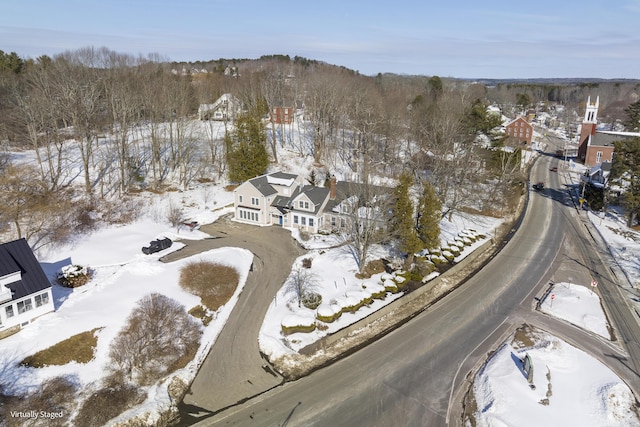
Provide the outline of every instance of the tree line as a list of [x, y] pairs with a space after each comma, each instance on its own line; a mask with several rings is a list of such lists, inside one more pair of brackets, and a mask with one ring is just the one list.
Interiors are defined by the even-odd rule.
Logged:
[[[0, 166], [9, 172], [3, 173], [4, 205], [17, 207], [3, 212], [2, 224], [12, 223], [16, 233], [28, 236], [42, 233], [41, 221], [27, 221], [26, 211], [38, 211], [57, 199], [65, 216], [70, 214], [69, 204], [82, 204], [84, 215], [66, 224], [91, 223], [97, 215], [85, 214], [110, 200], [124, 201], [132, 192], [147, 189], [160, 190], [174, 184], [186, 189], [195, 181], [241, 181], [265, 170], [269, 162], [278, 164], [282, 150], [312, 157], [316, 166], [364, 183], [372, 176], [398, 177], [408, 171], [421, 189], [427, 182], [439, 197], [444, 217], [467, 207], [497, 215], [508, 207], [510, 193], [524, 181], [519, 168], [519, 146], [506, 151], [499, 148], [511, 143], [491, 132], [501, 119], [486, 112], [489, 100], [501, 94], [503, 102], [522, 108], [535, 99], [517, 95], [523, 88], [511, 92], [477, 83], [444, 78], [388, 75], [366, 76], [345, 68], [285, 55], [269, 55], [256, 60], [217, 61], [209, 73], [180, 73], [175, 64], [158, 56], [137, 57], [103, 48], [87, 48], [25, 60], [14, 53], [0, 53], [0, 140], [14, 148], [34, 149], [36, 163], [27, 167], [13, 168], [7, 156], [0, 156]], [[235, 123], [225, 122], [222, 134], [213, 122], [195, 120], [199, 104], [215, 102], [223, 93], [231, 93], [241, 101], [244, 112]], [[300, 108], [303, 112], [289, 128], [275, 122], [270, 110], [283, 106]], [[41, 195], [35, 199], [23, 196], [27, 190], [16, 184], [25, 181], [32, 183], [28, 193]], [[486, 137], [487, 144], [475, 144], [480, 135]], [[235, 73], [225, 73], [226, 66], [233, 66]], [[81, 187], [69, 185], [80, 177]], [[488, 184], [479, 192], [478, 183]]]

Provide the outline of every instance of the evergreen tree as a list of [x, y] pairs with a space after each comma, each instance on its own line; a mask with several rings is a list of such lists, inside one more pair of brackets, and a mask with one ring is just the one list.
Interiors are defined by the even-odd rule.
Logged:
[[501, 125], [501, 117], [498, 115], [488, 113], [486, 107], [480, 99], [476, 99], [466, 115], [465, 121], [469, 129], [471, 134], [483, 133], [488, 136], [491, 130]]
[[640, 100], [631, 104], [624, 110], [627, 115], [627, 120], [625, 120], [624, 125], [626, 130], [632, 132], [636, 132], [640, 130]]
[[615, 150], [615, 154], [611, 172], [611, 177], [619, 183], [624, 190], [623, 197], [623, 206], [625, 207], [628, 220], [628, 227], [633, 226], [640, 211], [640, 138], [634, 138], [629, 140], [619, 141], [614, 142]]
[[14, 73], [19, 74], [22, 70], [24, 65], [24, 61], [14, 52], [6, 53], [0, 49], [0, 72], [5, 71], [10, 71]]
[[403, 252], [407, 253], [407, 264], [410, 265], [413, 261], [414, 253], [423, 248], [422, 242], [418, 236], [414, 220], [414, 206], [409, 193], [409, 190], [413, 183], [411, 175], [405, 172], [400, 176], [400, 182], [393, 191], [392, 219], [391, 230], [394, 236], [398, 239], [399, 245], [399, 249]]
[[237, 118], [234, 131], [225, 135], [226, 156], [229, 169], [229, 180], [232, 182], [242, 182], [265, 173], [268, 165], [268, 156], [265, 145], [266, 141], [266, 132], [259, 116], [250, 112], [242, 114]]
[[440, 244], [440, 235], [441, 203], [431, 183], [425, 182], [423, 186], [423, 190], [418, 202], [418, 223], [417, 230], [418, 236], [425, 248], [437, 248]]

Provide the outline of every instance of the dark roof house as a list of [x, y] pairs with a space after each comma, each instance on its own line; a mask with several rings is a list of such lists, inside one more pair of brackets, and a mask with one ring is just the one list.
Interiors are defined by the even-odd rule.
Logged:
[[30, 323], [33, 319], [54, 309], [51, 291], [51, 284], [26, 240], [23, 238], [0, 245], [0, 337], [7, 336], [7, 330], [17, 331], [20, 327]]

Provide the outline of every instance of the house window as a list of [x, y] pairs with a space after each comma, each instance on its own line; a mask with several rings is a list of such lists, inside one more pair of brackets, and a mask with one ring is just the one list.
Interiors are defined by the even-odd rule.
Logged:
[[48, 303], [49, 302], [49, 298], [48, 293], [44, 293], [40, 295], [36, 295], [34, 298], [36, 307], [39, 307], [44, 305]]
[[305, 226], [306, 224], [306, 217], [301, 217], [301, 225]]
[[312, 227], [314, 226], [314, 220], [313, 218], [309, 218], [309, 226]]
[[14, 316], [14, 312], [13, 305], [10, 305], [5, 308], [6, 313], [6, 317], [9, 318], [13, 317]]
[[18, 313], [20, 314], [30, 310], [33, 308], [31, 299], [27, 299], [27, 300], [19, 302], [17, 304]]
[[299, 201], [299, 208], [302, 209], [304, 205], [304, 202], [303, 201]]
[[341, 218], [340, 225], [341, 228], [345, 228], [346, 224], [346, 223], [344, 218]]
[[304, 203], [305, 206], [304, 206], [307, 211], [309, 208], [309, 203], [307, 202]]
[[336, 220], [335, 216], [331, 216], [331, 226], [335, 226], [336, 224]]
[[251, 200], [251, 204], [254, 205], [259, 205], [259, 199], [254, 197], [252, 197]]
[[294, 224], [298, 224], [299, 220], [298, 221], [298, 217], [299, 216], [295, 215], [293, 217], [293, 222]]
[[243, 201], [243, 196], [241, 195], [238, 196], [239, 203], [242, 203]]
[[596, 163], [601, 163], [602, 161], [603, 152], [601, 151], [597, 151], [596, 154]]

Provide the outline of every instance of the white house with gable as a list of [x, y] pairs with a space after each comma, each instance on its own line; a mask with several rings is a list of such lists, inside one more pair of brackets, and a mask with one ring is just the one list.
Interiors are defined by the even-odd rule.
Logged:
[[52, 294], [52, 287], [50, 282], [25, 239], [21, 239], [0, 245], [0, 339], [18, 331], [39, 316], [54, 311], [54, 306]]
[[353, 203], [348, 203], [350, 195], [357, 191], [358, 183], [337, 182], [335, 178], [330, 179], [329, 188], [306, 184], [303, 176], [279, 172], [275, 172], [256, 177], [245, 182], [234, 190], [234, 219], [239, 222], [262, 226], [278, 225], [290, 229], [298, 229], [314, 233], [321, 231], [337, 231], [347, 226], [347, 217], [352, 214]]

